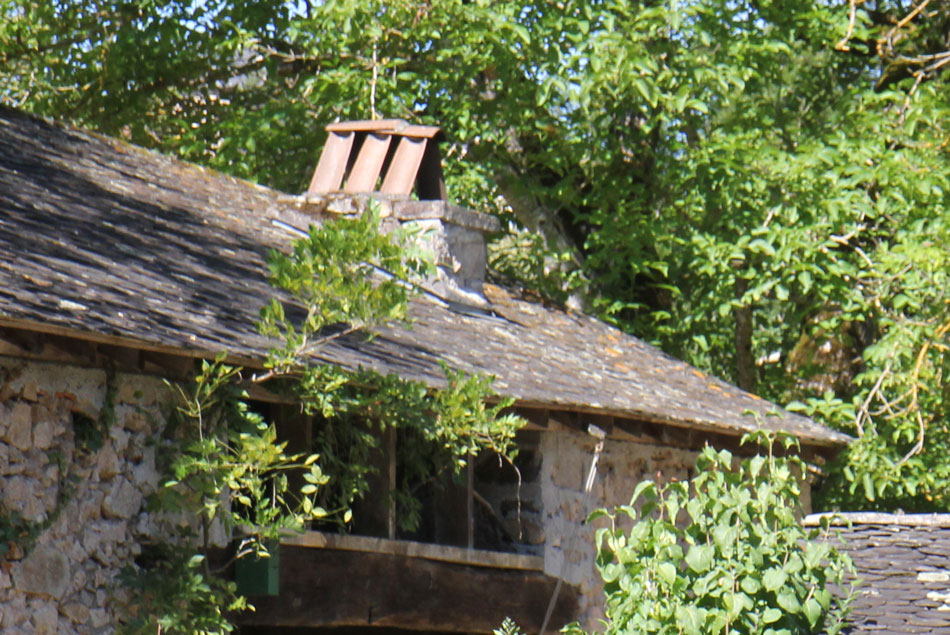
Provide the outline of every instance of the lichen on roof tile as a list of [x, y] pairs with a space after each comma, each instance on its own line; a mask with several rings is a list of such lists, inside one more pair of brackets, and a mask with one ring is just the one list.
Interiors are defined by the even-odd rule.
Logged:
[[[167, 347], [212, 352], [224, 350], [243, 358], [262, 359], [272, 344], [255, 330], [259, 309], [274, 292], [267, 282], [266, 258], [271, 249], [287, 249], [292, 236], [271, 221], [302, 218], [280, 193], [90, 133], [48, 122], [0, 105], [0, 250], [16, 264], [0, 267], [0, 316], [27, 324], [48, 324], [82, 333], [94, 332]], [[338, 339], [319, 353], [323, 360], [353, 368], [365, 366], [438, 385], [444, 380], [438, 361], [444, 358], [463, 371], [493, 374], [498, 389], [522, 402], [562, 409], [598, 410], [620, 416], [736, 434], [754, 430], [760, 425], [746, 410], [756, 414], [764, 427], [785, 429], [816, 445], [839, 445], [850, 438], [795, 414], [782, 411], [775, 417], [765, 416], [776, 407], [735, 387], [711, 378], [649, 345], [588, 316], [525, 301], [501, 287], [486, 284], [487, 311], [496, 317], [474, 315], [420, 299], [410, 303], [411, 328], [396, 324], [378, 328], [378, 337], [368, 342], [357, 336]]]

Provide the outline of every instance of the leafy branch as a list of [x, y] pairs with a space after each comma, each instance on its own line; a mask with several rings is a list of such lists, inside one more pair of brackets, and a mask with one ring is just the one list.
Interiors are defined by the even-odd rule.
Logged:
[[[273, 253], [270, 260], [272, 285], [286, 293], [282, 300], [272, 300], [261, 312], [260, 332], [279, 339], [281, 345], [271, 350], [266, 371], [254, 381], [275, 381], [285, 386], [306, 413], [321, 418], [314, 449], [332, 466], [334, 481], [326, 499], [332, 508], [345, 508], [367, 491], [371, 455], [380, 451], [378, 435], [389, 429], [401, 431], [408, 441], [398, 445], [404, 480], [397, 490], [388, 494], [414, 509], [414, 493], [432, 474], [457, 473], [482, 449], [512, 458], [515, 451], [513, 439], [524, 420], [505, 412], [513, 400], [497, 399], [491, 388], [493, 377], [465, 374], [442, 364], [445, 385], [433, 389], [424, 384], [365, 368], [351, 370], [315, 361], [322, 347], [341, 337], [372, 337], [371, 328], [382, 323], [408, 321], [408, 300], [418, 287], [418, 281], [435, 271], [428, 255], [419, 249], [413, 236], [400, 228], [387, 235], [380, 231], [379, 205], [372, 200], [366, 213], [357, 218], [344, 218], [311, 228], [308, 237], [295, 242], [291, 254]], [[412, 513], [398, 518], [401, 527], [412, 530], [418, 522]], [[417, 438], [422, 444], [409, 442], [407, 438]]]

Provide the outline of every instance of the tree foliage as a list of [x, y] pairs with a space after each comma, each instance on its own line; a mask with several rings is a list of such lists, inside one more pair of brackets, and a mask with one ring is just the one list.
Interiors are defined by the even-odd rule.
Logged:
[[67, 119], [288, 191], [302, 191], [322, 139], [322, 125], [334, 119], [383, 115], [442, 125], [448, 134], [446, 176], [458, 202], [499, 214], [514, 227], [494, 244], [493, 263], [527, 285], [561, 300], [581, 294], [592, 311], [687, 361], [860, 437], [833, 473], [828, 504], [945, 510], [950, 474], [943, 458], [950, 446], [943, 352], [947, 342], [947, 131], [950, 10], [943, 3], [890, 0], [747, 0], [502, 2], [497, 0], [272, 2], [97, 1], [11, 2], [0, 2], [0, 99]]

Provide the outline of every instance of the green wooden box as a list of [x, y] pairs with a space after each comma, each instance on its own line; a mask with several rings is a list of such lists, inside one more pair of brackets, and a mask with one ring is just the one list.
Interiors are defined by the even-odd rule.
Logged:
[[238, 559], [235, 564], [235, 577], [238, 588], [238, 593], [249, 596], [279, 596], [279, 583], [280, 549], [279, 543], [275, 542], [267, 545], [271, 557], [265, 558], [259, 558], [253, 554]]

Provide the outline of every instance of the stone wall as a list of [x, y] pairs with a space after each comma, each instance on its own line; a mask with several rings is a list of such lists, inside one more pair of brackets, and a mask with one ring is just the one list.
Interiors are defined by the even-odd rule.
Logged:
[[[591, 494], [585, 497], [584, 488], [597, 442], [591, 435], [551, 421], [547, 430], [522, 432], [518, 436], [519, 454], [516, 461], [521, 473], [521, 485], [509, 466], [495, 466], [493, 470], [481, 469], [476, 474], [476, 492], [493, 507], [494, 514], [503, 524], [506, 537], [510, 542], [502, 547], [525, 554], [543, 556], [546, 573], [578, 587], [581, 594], [580, 621], [587, 630], [598, 630], [597, 620], [603, 617], [603, 592], [600, 577], [595, 568], [595, 531], [605, 523], [581, 524], [597, 508], [629, 504], [632, 493], [638, 483], [647, 479], [662, 481], [690, 478], [697, 452], [610, 438], [606, 439]], [[538, 608], [543, 616], [546, 605]]]
[[[2, 633], [107, 633], [115, 630], [114, 594], [121, 593], [116, 583], [118, 574], [139, 552], [139, 540], [148, 529], [149, 521], [142, 508], [145, 496], [157, 486], [159, 478], [155, 462], [154, 432], [170, 393], [158, 378], [119, 374], [110, 382], [102, 370], [0, 358], [0, 555], [0, 622]], [[30, 529], [31, 535], [4, 538], [11, 524]], [[95, 432], [100, 419], [109, 428], [104, 436]], [[26, 524], [14, 522], [19, 516]]]
[[597, 508], [629, 504], [632, 492], [638, 483], [647, 479], [666, 481], [672, 478], [688, 479], [695, 462], [696, 452], [607, 438], [598, 464], [597, 475], [590, 496], [584, 496], [584, 488], [597, 441], [588, 434], [569, 429], [554, 429], [542, 435], [540, 449], [543, 459], [539, 481], [543, 499], [545, 540], [543, 553], [545, 574], [562, 576], [565, 582], [576, 585], [581, 592], [580, 623], [589, 630], [598, 628], [597, 620], [603, 618], [603, 595], [601, 579], [595, 568], [595, 532], [604, 522], [580, 526], [580, 522]]
[[[119, 373], [110, 380], [104, 370], [0, 358], [0, 633], [112, 633], [123, 591], [117, 579], [122, 568], [132, 563], [145, 539], [162, 531], [142, 506], [159, 482], [155, 441], [173, 395], [158, 377]], [[581, 591], [581, 623], [590, 630], [603, 615], [602, 585], [594, 566], [594, 527], [581, 524], [593, 509], [627, 504], [637, 483], [645, 479], [690, 478], [696, 452], [607, 438], [591, 495], [583, 492], [596, 441], [589, 434], [551, 422], [549, 429], [522, 433], [519, 438], [521, 481], [489, 471], [476, 485], [483, 501], [492, 507], [491, 517], [514, 541], [517, 552], [543, 556], [545, 574], [562, 577]], [[10, 527], [21, 517], [34, 535], [10, 537]], [[95, 434], [100, 422], [107, 424], [104, 436]]]

